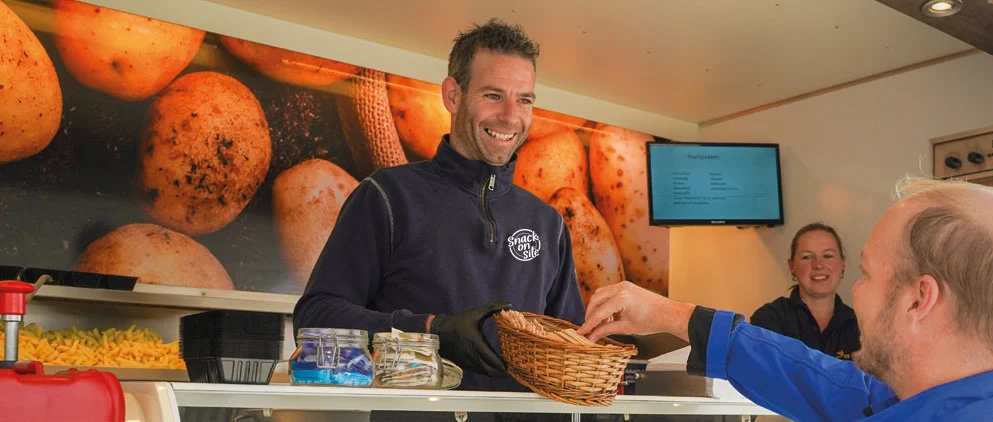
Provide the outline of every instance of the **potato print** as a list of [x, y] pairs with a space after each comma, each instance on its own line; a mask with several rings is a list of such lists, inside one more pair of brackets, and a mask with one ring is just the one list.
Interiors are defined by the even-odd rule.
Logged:
[[249, 41], [226, 36], [219, 36], [220, 42], [228, 52], [257, 71], [278, 81], [291, 84], [310, 86], [320, 86], [333, 84], [346, 79], [357, 73], [361, 68], [357, 66], [256, 43]]
[[140, 283], [169, 285], [229, 290], [235, 287], [226, 270], [214, 256], [203, 246], [194, 240], [180, 233], [153, 224], [131, 224], [119, 228], [89, 244], [74, 265], [74, 270], [87, 272], [138, 277]]
[[420, 81], [404, 77], [388, 74], [386, 79], [388, 87], [389, 102], [400, 140], [405, 149], [422, 158], [427, 159], [433, 158], [443, 135], [449, 133], [451, 128], [451, 115], [445, 107], [441, 95], [441, 89], [439, 85]]
[[6, 4], [0, 3], [0, 38], [2, 42], [0, 49], [0, 164], [20, 160], [38, 153], [49, 145], [59, 128], [62, 111], [62, 92], [52, 61], [36, 36], [20, 18]]
[[[443, 135], [451, 130], [451, 114], [445, 109], [438, 84], [178, 25], [71, 0], [0, 2], [0, 247], [0, 262], [10, 265], [137, 276], [141, 282], [218, 289], [237, 289], [297, 295], [302, 291], [347, 198], [362, 179], [378, 169], [433, 157]], [[668, 231], [648, 225], [644, 142], [652, 137], [536, 107], [528, 137], [519, 152], [514, 182], [556, 208], [570, 230], [577, 273], [584, 300], [597, 288], [627, 279], [665, 295], [668, 281]], [[520, 259], [532, 259], [528, 233], [520, 234]]]
[[573, 131], [583, 126], [587, 123], [586, 119], [566, 115], [542, 109], [536, 108], [533, 111], [533, 116], [532, 125], [528, 133], [528, 139], [532, 138], [536, 139], [566, 132]]
[[572, 130], [541, 138], [527, 140], [517, 152], [518, 157], [514, 174], [514, 183], [532, 193], [547, 202], [555, 191], [563, 187], [572, 187], [585, 195], [589, 190], [589, 182], [587, 152], [578, 136]]
[[364, 68], [352, 81], [348, 89], [348, 96], [341, 97], [336, 101], [345, 137], [354, 158], [357, 170], [357, 177], [364, 178], [377, 169], [404, 164], [408, 162], [399, 138], [392, 116], [386, 84], [386, 75], [382, 72]]
[[606, 222], [584, 192], [570, 187], [563, 187], [552, 195], [549, 202], [563, 217], [568, 228], [572, 242], [573, 253], [580, 289], [584, 301], [587, 305], [591, 296], [598, 288], [623, 281], [625, 276], [619, 253], [613, 236]]
[[668, 288], [669, 233], [667, 229], [649, 225], [646, 143], [654, 140], [651, 135], [607, 125], [599, 125], [590, 140], [590, 167], [595, 203], [613, 233], [623, 261], [625, 274], [630, 281], [645, 288], [666, 295]]
[[325, 160], [313, 159], [299, 164], [283, 172], [276, 178], [273, 188], [273, 214], [283, 248], [283, 254], [301, 288], [305, 287], [318, 258], [326, 243], [335, 224], [342, 206], [347, 198], [358, 185], [358, 181], [336, 165]]
[[272, 155], [268, 125], [260, 105], [249, 89], [233, 78], [214, 72], [199, 72], [185, 75], [172, 83], [150, 107], [138, 152], [137, 180], [143, 207], [148, 214], [161, 224], [192, 236], [215, 232], [234, 220], [253, 196], [267, 173]]
[[164, 89], [194, 58], [205, 36], [204, 31], [71, 0], [59, 0], [56, 4], [55, 45], [69, 72], [84, 85], [126, 101], [134, 101], [149, 98]]

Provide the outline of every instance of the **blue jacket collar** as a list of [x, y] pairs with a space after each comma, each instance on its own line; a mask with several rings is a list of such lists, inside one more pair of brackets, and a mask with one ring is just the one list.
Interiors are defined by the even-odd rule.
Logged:
[[494, 166], [480, 160], [470, 160], [464, 157], [450, 145], [449, 135], [445, 134], [439, 145], [435, 156], [431, 161], [441, 176], [456, 186], [478, 194], [489, 184], [491, 176], [495, 175], [493, 190], [487, 194], [499, 194], [508, 191], [512, 186], [517, 156], [516, 152], [507, 164], [502, 166]]
[[[893, 397], [870, 405], [871, 412], [884, 420], [908, 420], [912, 416], [921, 420], [986, 420], [993, 412], [993, 370], [936, 386], [899, 402]], [[972, 406], [980, 402], [986, 402], [978, 406]]]

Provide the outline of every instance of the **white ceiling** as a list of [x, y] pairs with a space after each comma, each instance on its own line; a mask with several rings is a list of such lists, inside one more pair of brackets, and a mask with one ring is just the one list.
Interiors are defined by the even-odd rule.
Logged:
[[538, 83], [691, 122], [703, 122], [737, 112], [919, 62], [970, 49], [971, 46], [872, 0], [613, 0], [359, 0], [211, 0], [224, 5], [444, 59], [450, 49], [452, 38], [469, 24], [495, 17], [521, 24], [543, 47], [538, 66]]

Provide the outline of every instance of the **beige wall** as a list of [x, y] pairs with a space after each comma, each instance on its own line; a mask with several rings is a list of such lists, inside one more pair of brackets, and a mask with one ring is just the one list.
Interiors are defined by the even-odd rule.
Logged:
[[701, 129], [701, 140], [713, 142], [780, 142], [786, 226], [771, 228], [680, 228], [672, 230], [671, 257], [671, 297], [749, 314], [762, 304], [786, 292], [791, 283], [786, 265], [790, 238], [797, 228], [816, 219], [838, 227], [849, 255], [848, 270], [839, 291], [846, 303], [851, 303], [850, 288], [858, 276], [858, 255], [873, 225], [891, 203], [894, 181], [908, 172], [916, 174], [931, 174], [930, 138], [993, 125], [993, 56], [980, 54], [905, 73], [779, 107]]

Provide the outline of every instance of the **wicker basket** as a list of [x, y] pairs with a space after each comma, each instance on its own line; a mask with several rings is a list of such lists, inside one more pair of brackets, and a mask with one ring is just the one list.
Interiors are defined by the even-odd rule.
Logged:
[[[565, 403], [588, 406], [607, 406], [613, 403], [629, 359], [638, 352], [635, 346], [627, 345], [605, 338], [598, 341], [596, 345], [580, 345], [548, 339], [514, 327], [500, 312], [493, 317], [498, 329], [498, 334], [504, 360], [507, 364], [508, 373], [519, 382], [542, 396]], [[579, 327], [566, 321], [542, 315], [521, 312], [526, 319], [535, 320], [550, 331]]]

